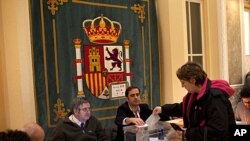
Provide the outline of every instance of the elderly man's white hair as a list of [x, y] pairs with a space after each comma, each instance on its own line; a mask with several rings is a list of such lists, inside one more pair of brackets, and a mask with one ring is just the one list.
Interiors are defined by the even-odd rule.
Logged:
[[41, 126], [40, 126], [36, 123], [32, 122], [28, 122], [30, 123], [25, 124], [22, 129], [22, 131], [26, 132], [30, 137], [31, 139], [31, 141], [43, 141], [45, 136], [44, 131]]

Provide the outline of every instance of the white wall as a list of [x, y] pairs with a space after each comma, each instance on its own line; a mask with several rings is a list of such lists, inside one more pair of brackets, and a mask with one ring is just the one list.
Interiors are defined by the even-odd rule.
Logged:
[[19, 128], [23, 126], [23, 124], [29, 121], [35, 121], [36, 119], [35, 115], [34, 92], [32, 65], [31, 51], [30, 30], [29, 15], [28, 0], [1, 0], [0, 3], [1, 8], [0, 11], [1, 25], [0, 29], [1, 51], [1, 59], [0, 63], [1, 67], [1, 80], [0, 84], [4, 84], [1, 93], [1, 102], [4, 106], [4, 113], [0, 117], [5, 119], [5, 121], [0, 121], [1, 125], [0, 129], [9, 128]]
[[187, 45], [186, 32], [185, 7], [185, 3], [181, 0], [157, 0], [157, 6], [159, 21], [159, 27], [161, 62], [162, 66], [161, 67], [161, 73], [162, 77], [161, 82], [161, 94], [164, 100], [160, 102], [163, 104], [170, 102], [180, 102], [185, 93], [185, 89], [182, 89], [179, 81], [176, 76], [176, 70], [183, 64], [187, 61], [185, 56], [186, 52]]

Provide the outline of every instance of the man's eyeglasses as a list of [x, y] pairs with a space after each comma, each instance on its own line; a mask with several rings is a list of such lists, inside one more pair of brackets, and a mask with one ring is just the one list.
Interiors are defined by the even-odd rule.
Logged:
[[91, 110], [91, 108], [79, 108], [79, 110], [82, 110], [84, 112], [90, 112]]

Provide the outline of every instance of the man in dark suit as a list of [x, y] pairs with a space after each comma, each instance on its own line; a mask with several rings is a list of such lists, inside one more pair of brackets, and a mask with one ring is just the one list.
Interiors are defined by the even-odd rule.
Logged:
[[51, 136], [47, 141], [110, 141], [109, 137], [106, 135], [105, 131], [102, 126], [100, 121], [94, 116], [92, 115], [91, 110], [91, 105], [89, 101], [84, 97], [83, 96], [79, 96], [75, 98], [72, 100], [71, 111], [69, 112], [67, 117], [58, 123]]
[[[151, 115], [152, 111], [149, 107], [148, 104], [141, 104], [140, 101], [141, 101], [140, 96], [140, 89], [137, 87], [131, 86], [127, 88], [125, 92], [125, 96], [127, 97], [127, 101], [118, 107], [118, 108], [116, 116], [115, 123], [117, 126], [117, 136], [116, 140], [119, 141], [123, 141], [124, 139], [123, 127], [125, 126], [132, 125], [144, 125], [147, 118]], [[159, 115], [162, 117], [161, 120], [164, 120], [162, 116], [163, 115]]]

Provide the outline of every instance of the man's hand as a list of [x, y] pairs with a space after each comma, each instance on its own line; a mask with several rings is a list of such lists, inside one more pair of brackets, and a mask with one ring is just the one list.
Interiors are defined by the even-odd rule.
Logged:
[[143, 120], [140, 118], [127, 118], [125, 122], [129, 124], [130, 123], [134, 123], [132, 124], [139, 125], [140, 126], [145, 124]]

